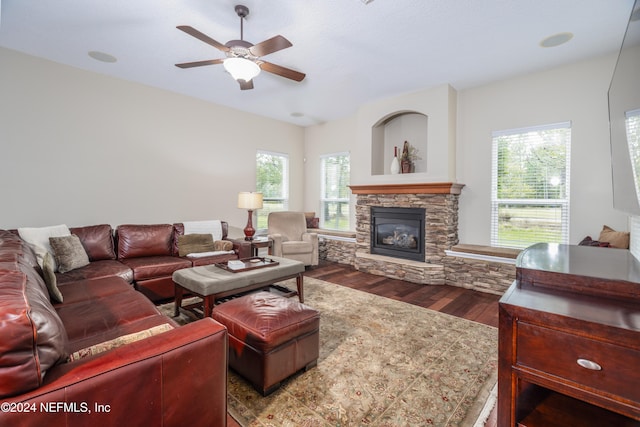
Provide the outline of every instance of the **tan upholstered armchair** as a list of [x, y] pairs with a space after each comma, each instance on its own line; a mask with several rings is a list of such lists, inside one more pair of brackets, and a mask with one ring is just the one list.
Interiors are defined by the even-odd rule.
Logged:
[[268, 215], [268, 237], [273, 240], [272, 255], [297, 260], [302, 262], [306, 265], [318, 265], [318, 234], [307, 232], [306, 221], [304, 213], [300, 212], [285, 211], [283, 212], [273, 212]]

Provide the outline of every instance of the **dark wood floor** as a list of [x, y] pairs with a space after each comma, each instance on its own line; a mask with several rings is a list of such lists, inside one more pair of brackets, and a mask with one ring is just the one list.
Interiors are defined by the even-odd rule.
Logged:
[[[456, 287], [445, 285], [439, 286], [422, 285], [383, 277], [361, 272], [348, 265], [322, 261], [320, 265], [308, 269], [305, 273], [305, 277], [311, 277], [344, 286], [397, 300], [496, 327], [498, 326], [498, 304], [499, 296]], [[484, 427], [496, 427], [496, 413], [495, 408]], [[238, 426], [234, 421], [230, 420], [229, 426]]]
[[421, 285], [360, 272], [348, 265], [333, 263], [324, 261], [318, 266], [306, 271], [305, 276], [315, 278], [378, 295], [409, 303], [430, 309], [496, 327], [498, 326], [498, 304], [499, 296], [446, 285], [438, 286]]

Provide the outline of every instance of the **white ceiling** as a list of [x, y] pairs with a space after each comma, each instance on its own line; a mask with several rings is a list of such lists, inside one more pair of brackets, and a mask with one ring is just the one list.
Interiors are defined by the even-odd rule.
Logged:
[[[633, 0], [374, 0], [368, 4], [358, 0], [0, 0], [0, 46], [76, 67], [196, 97], [215, 103], [304, 126], [340, 118], [355, 112], [358, 106], [374, 100], [448, 83], [459, 90], [520, 74], [537, 71], [617, 51], [622, 41]], [[306, 79], [299, 83], [263, 72], [254, 79], [254, 90], [241, 91], [221, 64], [184, 70], [173, 64], [225, 57], [222, 52], [176, 29], [176, 25], [190, 25], [221, 43], [240, 38], [240, 20], [233, 9], [239, 3], [249, 6], [250, 14], [244, 23], [244, 39], [255, 44], [279, 34], [291, 41], [294, 46], [266, 56], [265, 60], [306, 73]], [[538, 45], [544, 37], [569, 31], [575, 35], [569, 43], [553, 48], [543, 48]], [[100, 51], [117, 57], [116, 63], [99, 62], [88, 56], [88, 51]]]

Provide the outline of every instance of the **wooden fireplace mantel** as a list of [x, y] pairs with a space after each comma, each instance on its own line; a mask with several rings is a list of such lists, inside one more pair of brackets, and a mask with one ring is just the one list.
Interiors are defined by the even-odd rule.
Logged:
[[445, 182], [441, 183], [415, 183], [393, 184], [353, 185], [349, 186], [353, 194], [450, 194], [459, 195], [464, 185], [450, 182]]

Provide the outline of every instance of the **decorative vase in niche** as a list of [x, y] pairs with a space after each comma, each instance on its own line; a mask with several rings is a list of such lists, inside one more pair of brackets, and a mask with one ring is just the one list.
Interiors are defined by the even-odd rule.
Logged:
[[394, 156], [391, 163], [390, 170], [391, 174], [398, 174], [400, 170], [400, 166], [397, 155], [397, 147], [394, 147]]
[[409, 160], [402, 160], [401, 163], [401, 172], [402, 174], [411, 173], [412, 171], [412, 162]]

